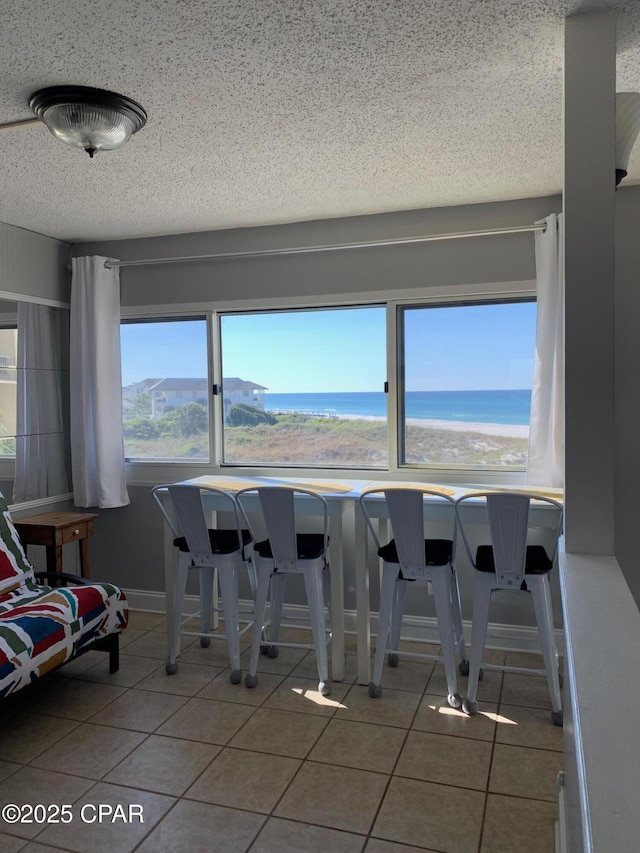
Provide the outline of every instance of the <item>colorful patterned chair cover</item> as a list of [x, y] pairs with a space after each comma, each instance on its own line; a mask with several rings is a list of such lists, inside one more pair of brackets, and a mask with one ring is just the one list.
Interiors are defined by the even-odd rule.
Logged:
[[115, 658], [117, 662], [117, 634], [127, 626], [128, 610], [125, 596], [118, 587], [104, 583], [82, 583], [82, 579], [77, 579], [78, 585], [55, 588], [38, 583], [13, 523], [4, 498], [0, 492], [0, 698], [4, 698], [110, 636], [115, 640]]

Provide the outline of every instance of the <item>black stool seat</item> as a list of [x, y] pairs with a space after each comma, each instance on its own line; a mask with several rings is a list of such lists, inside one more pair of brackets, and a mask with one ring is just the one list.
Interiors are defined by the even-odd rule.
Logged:
[[[317, 533], [310, 533], [306, 534], [296, 534], [297, 557], [300, 559], [316, 559], [322, 556], [324, 552], [324, 538], [323, 534]], [[272, 549], [269, 539], [255, 543], [254, 549], [260, 557], [268, 559], [273, 559]]]
[[[213, 554], [230, 554], [239, 550], [238, 534], [237, 530], [226, 530], [208, 529], [211, 548]], [[185, 537], [179, 537], [173, 540], [173, 545], [183, 552], [189, 552], [189, 548]], [[251, 536], [248, 530], [242, 530], [242, 543], [243, 547], [247, 545], [251, 542]]]
[[[445, 565], [450, 562], [452, 556], [453, 544], [451, 540], [441, 539], [427, 539], [425, 542], [425, 561], [427, 565], [433, 565], [438, 566]], [[378, 551], [378, 556], [386, 562], [393, 563], [400, 563], [394, 538], [389, 543], [381, 547]]]
[[[526, 547], [525, 566], [525, 574], [547, 574], [552, 568], [552, 562], [549, 558], [543, 545], [531, 545]], [[482, 572], [495, 573], [495, 567], [492, 545], [483, 545], [478, 547], [476, 554], [476, 569]]]

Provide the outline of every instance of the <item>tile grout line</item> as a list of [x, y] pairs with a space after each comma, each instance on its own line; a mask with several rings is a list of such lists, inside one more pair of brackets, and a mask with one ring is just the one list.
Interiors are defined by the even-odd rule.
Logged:
[[[483, 810], [477, 852], [481, 853], [484, 837], [489, 795], [489, 790], [491, 779], [498, 727], [496, 722], [491, 743], [491, 752], [487, 777], [485, 785]], [[498, 696], [497, 708], [499, 712], [504, 684], [504, 672], [501, 671], [500, 688]]]
[[[308, 760], [309, 755], [322, 736], [332, 719], [334, 719], [338, 709], [336, 707], [329, 716], [327, 715], [325, 724], [314, 740], [307, 751], [306, 755], [300, 760], [300, 765], [287, 784], [269, 812], [266, 816], [265, 822], [250, 844], [246, 849], [245, 853], [249, 852], [257, 840], [267, 822], [272, 818], [277, 818], [275, 812], [284, 797]], [[304, 712], [294, 712], [298, 714]], [[341, 684], [342, 682], [335, 682]]]
[[371, 834], [374, 828], [384, 801], [387, 795], [403, 750], [405, 746], [422, 703], [425, 696], [427, 687], [435, 671], [435, 664], [434, 664], [428, 677], [425, 682], [424, 688], [421, 694], [415, 710], [407, 727], [403, 741], [397, 755], [390, 773], [388, 776], [388, 780], [373, 817], [366, 836], [365, 847], [372, 838]]

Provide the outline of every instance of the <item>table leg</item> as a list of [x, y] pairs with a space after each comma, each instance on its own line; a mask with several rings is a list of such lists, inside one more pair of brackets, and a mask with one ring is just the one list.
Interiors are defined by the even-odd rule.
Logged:
[[[211, 626], [210, 631], [216, 631], [219, 627], [219, 592], [218, 569], [214, 567], [212, 609]], [[216, 510], [209, 510], [207, 515], [205, 510], [205, 516], [207, 519], [207, 524], [210, 529], [216, 528], [217, 524], [217, 518], [218, 514]]]
[[47, 572], [55, 572], [57, 573], [62, 572], [63, 568], [62, 559], [62, 545], [45, 545], [46, 553], [46, 566]]
[[89, 565], [89, 545], [88, 538], [84, 538], [79, 541], [80, 569], [81, 578], [90, 578]]
[[[173, 534], [168, 525], [164, 521], [163, 526], [163, 542], [165, 590], [166, 630], [167, 652], [167, 657], [171, 655], [172, 637], [172, 629], [174, 605], [174, 593], [176, 566], [175, 550], [173, 544]], [[180, 637], [178, 632], [178, 655], [179, 653], [179, 647]]]
[[342, 549], [342, 507], [341, 502], [336, 502], [335, 508], [330, 504], [330, 537], [332, 545], [330, 556], [331, 586], [332, 662], [332, 680], [340, 682], [344, 680], [345, 651], [344, 646], [344, 583]]
[[363, 513], [356, 507], [354, 524], [355, 534], [355, 577], [357, 633], [357, 679], [359, 684], [368, 684], [370, 680], [370, 668], [371, 646], [369, 588], [369, 575], [367, 563], [367, 549], [368, 533]]

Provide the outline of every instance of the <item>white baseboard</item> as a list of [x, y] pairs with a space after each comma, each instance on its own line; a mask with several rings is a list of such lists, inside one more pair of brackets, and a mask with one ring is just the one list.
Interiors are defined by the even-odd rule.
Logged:
[[73, 502], [74, 497], [72, 492], [60, 495], [27, 501], [16, 504], [9, 504], [8, 508], [13, 519], [19, 521], [27, 512], [31, 513], [35, 510], [45, 509], [56, 504]]
[[[526, 652], [539, 652], [538, 632], [534, 626], [520, 626], [490, 623], [488, 627], [485, 647], [503, 651]], [[159, 613], [166, 613], [164, 592], [155, 591], [133, 590], [126, 589], [125, 593], [131, 610]], [[403, 638], [438, 643], [439, 639], [435, 617], [411, 617], [411, 625], [407, 625], [403, 632]], [[199, 609], [199, 597], [195, 595], [185, 595], [183, 610], [185, 615], [196, 614]], [[283, 624], [286, 623], [287, 615], [291, 618], [304, 618], [306, 611], [305, 606], [287, 605], [283, 617]], [[352, 610], [345, 610], [345, 633], [356, 634], [356, 612]], [[564, 636], [562, 630], [556, 628], [555, 635], [557, 647], [560, 655], [564, 655]], [[471, 631], [471, 624], [468, 620], [464, 625], [465, 640], [470, 643]], [[375, 635], [378, 614], [372, 612], [371, 631]], [[251, 609], [251, 601], [241, 601], [240, 606], [244, 609]]]

